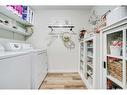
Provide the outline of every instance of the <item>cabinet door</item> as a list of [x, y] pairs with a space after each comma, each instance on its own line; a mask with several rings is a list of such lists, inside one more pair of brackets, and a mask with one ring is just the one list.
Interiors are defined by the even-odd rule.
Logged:
[[31, 87], [31, 67], [30, 56], [28, 55], [21, 55], [23, 56], [18, 56], [14, 57], [1, 60], [0, 61], [0, 89], [30, 89]]
[[122, 28], [117, 29], [111, 30], [109, 32], [105, 33], [104, 34], [104, 49], [103, 47], [105, 66], [103, 74], [105, 76], [103, 77], [104, 81], [104, 86], [105, 84], [104, 88], [109, 89], [118, 89], [116, 88], [120, 89], [123, 88], [123, 32]]

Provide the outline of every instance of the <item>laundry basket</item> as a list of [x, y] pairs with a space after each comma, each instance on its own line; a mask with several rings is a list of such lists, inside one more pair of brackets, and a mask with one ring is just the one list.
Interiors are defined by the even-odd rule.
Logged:
[[122, 48], [118, 46], [110, 46], [110, 49], [111, 55], [118, 56], [122, 55], [121, 54], [121, 52]]

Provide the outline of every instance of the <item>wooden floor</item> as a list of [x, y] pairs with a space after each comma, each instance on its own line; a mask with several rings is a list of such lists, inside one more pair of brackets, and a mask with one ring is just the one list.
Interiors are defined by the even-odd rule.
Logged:
[[47, 77], [45, 79], [40, 87], [40, 89], [87, 89], [85, 85], [81, 79], [80, 75], [77, 73], [48, 73]]

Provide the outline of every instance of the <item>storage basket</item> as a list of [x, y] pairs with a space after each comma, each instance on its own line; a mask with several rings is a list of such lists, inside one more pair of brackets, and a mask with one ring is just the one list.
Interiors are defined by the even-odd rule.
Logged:
[[108, 71], [111, 76], [119, 80], [120, 81], [122, 81], [122, 64], [119, 62], [113, 61], [115, 62], [108, 62], [108, 68], [109, 70]]
[[121, 81], [122, 81], [122, 64], [118, 62], [114, 62], [116, 65], [116, 78]]
[[122, 76], [116, 76], [116, 78], [120, 81], [122, 81]]
[[122, 48], [118, 46], [110, 46], [110, 49], [111, 55], [118, 56], [122, 55], [121, 54], [121, 52]]

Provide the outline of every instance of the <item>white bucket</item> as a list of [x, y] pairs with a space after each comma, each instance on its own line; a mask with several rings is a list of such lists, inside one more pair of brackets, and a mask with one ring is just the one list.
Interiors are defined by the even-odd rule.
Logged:
[[122, 55], [121, 54], [121, 49], [123, 48], [116, 46], [110, 46], [110, 49], [111, 55], [118, 56]]

